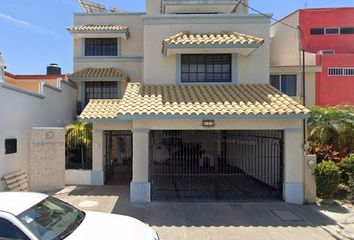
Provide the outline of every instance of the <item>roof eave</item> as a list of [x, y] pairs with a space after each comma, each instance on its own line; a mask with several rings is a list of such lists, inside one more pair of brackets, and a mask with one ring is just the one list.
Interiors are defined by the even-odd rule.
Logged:
[[267, 119], [272, 120], [276, 119], [281, 120], [290, 120], [288, 119], [297, 120], [307, 119], [312, 115], [310, 113], [302, 114], [281, 114], [283, 115], [276, 114], [272, 115], [266, 114], [268, 115], [260, 114], [256, 115], [252, 114], [234, 115], [197, 115], [193, 114], [189, 115], [156, 114], [148, 115], [150, 114], [136, 115], [124, 115], [120, 114], [113, 118], [79, 118], [79, 122], [112, 122], [121, 121], [144, 120], [158, 120], [181, 119], [206, 119], [229, 120], [244, 120], [255, 119], [259, 120], [260, 119], [265, 120]]

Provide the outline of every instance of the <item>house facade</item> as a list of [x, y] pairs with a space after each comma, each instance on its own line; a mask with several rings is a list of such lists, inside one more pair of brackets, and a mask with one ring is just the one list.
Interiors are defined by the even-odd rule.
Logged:
[[[354, 55], [352, 43], [354, 39], [354, 29], [352, 25], [354, 13], [354, 8], [321, 8], [319, 9], [301, 9], [285, 17], [281, 21], [272, 25], [271, 30], [272, 43], [271, 46], [271, 73], [274, 86], [295, 97], [301, 101], [303, 96], [303, 82], [302, 67], [303, 62], [301, 50], [305, 51], [306, 70], [305, 81], [305, 100], [307, 106], [311, 105], [330, 106], [350, 104], [354, 104], [354, 97], [350, 90], [354, 88]], [[290, 28], [282, 23], [286, 23], [292, 26], [299, 26], [299, 30]], [[285, 86], [281, 87], [283, 81]]]
[[99, 185], [108, 184], [129, 184], [131, 201], [138, 202], [147, 202], [155, 200], [206, 200], [283, 199], [287, 202], [302, 204], [304, 200], [304, 171], [303, 122], [310, 114], [307, 109], [269, 84], [270, 46], [270, 20], [268, 16], [249, 14], [245, 5], [229, 0], [188, 1], [150, 0], [146, 2], [146, 13], [110, 12], [87, 12], [74, 14], [74, 26], [66, 28], [74, 38], [74, 73], [68, 77], [79, 85], [78, 101], [82, 110], [79, 120], [92, 123], [93, 128], [92, 159], [92, 168], [85, 171], [67, 170], [66, 177], [70, 183]]

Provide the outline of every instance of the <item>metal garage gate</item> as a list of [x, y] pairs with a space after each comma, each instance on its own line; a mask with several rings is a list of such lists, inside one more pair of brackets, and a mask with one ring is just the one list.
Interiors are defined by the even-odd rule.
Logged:
[[150, 149], [149, 153], [150, 175], [150, 180], [152, 184], [152, 200], [180, 200], [184, 201], [193, 200], [254, 200], [277, 199], [282, 197], [283, 161], [282, 157], [283, 153], [282, 131], [179, 131], [151, 131], [150, 136]]

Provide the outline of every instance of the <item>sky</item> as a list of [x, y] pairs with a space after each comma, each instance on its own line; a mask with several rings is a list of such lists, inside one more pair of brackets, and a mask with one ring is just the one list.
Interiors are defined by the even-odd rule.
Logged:
[[[73, 13], [82, 11], [76, 0], [0, 0], [0, 51], [4, 54], [7, 70], [15, 74], [45, 74], [46, 66], [52, 63], [58, 63], [62, 68], [64, 73], [68, 73], [72, 72], [73, 59], [72, 38], [65, 28], [72, 25]], [[354, 0], [250, 0], [248, 5], [265, 13], [272, 13], [277, 20], [300, 8], [329, 7], [354, 7]], [[97, 2], [104, 4], [106, 8], [115, 7], [129, 11], [141, 12], [145, 10], [145, 0], [93, 0]]]

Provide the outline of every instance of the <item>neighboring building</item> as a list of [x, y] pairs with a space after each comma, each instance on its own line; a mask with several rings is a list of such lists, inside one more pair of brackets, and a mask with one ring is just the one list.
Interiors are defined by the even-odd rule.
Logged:
[[[5, 73], [4, 82], [18, 87], [32, 91], [38, 93], [40, 92], [40, 82], [44, 82], [56, 88], [58, 79], [67, 80], [67, 78], [65, 74], [61, 74], [60, 68], [55, 64], [51, 64], [47, 69], [47, 74], [45, 75], [15, 75], [9, 72], [5, 71]], [[53, 71], [50, 69], [55, 69], [56, 71], [52, 73], [49, 71]]]
[[144, 202], [154, 200], [175, 199], [212, 199], [220, 200], [269, 199], [280, 198], [288, 202], [301, 204], [304, 200], [304, 169], [303, 120], [309, 116], [309, 110], [269, 85], [270, 33], [270, 17], [248, 13], [248, 9], [232, 0], [189, 1], [185, 0], [146, 0], [147, 13], [108, 12], [100, 11], [74, 14], [74, 26], [67, 28], [74, 38], [74, 73], [68, 77], [79, 85], [78, 101], [84, 109], [80, 116], [81, 121], [93, 122], [93, 168], [84, 171], [66, 170], [67, 183], [100, 185], [105, 184], [130, 184], [131, 201]]
[[[271, 73], [274, 84], [278, 86], [278, 75], [285, 76], [287, 85], [283, 90], [292, 94], [299, 98], [303, 97], [302, 88], [302, 62], [300, 50], [304, 49], [306, 53], [306, 105], [313, 105], [330, 106], [350, 104], [354, 104], [354, 48], [352, 43], [354, 42], [354, 8], [321, 8], [317, 9], [301, 9], [284, 18], [279, 22], [272, 25], [271, 30], [272, 43], [271, 46]], [[281, 23], [286, 23], [292, 26], [299, 26], [300, 32], [285, 25]]]
[[[15, 75], [5, 72], [5, 67], [3, 59], [0, 53], [0, 107], [1, 111], [0, 128], [0, 178], [6, 175], [23, 170], [29, 172], [28, 166], [30, 143], [30, 138], [29, 133], [32, 128], [53, 127], [63, 127], [70, 123], [75, 119], [76, 111], [76, 87], [73, 83], [63, 79], [64, 75], [20, 75]], [[4, 190], [4, 183], [0, 180], [0, 191]], [[47, 174], [52, 168], [46, 167], [47, 172], [42, 174]], [[39, 181], [46, 181], [46, 179], [42, 179]]]

